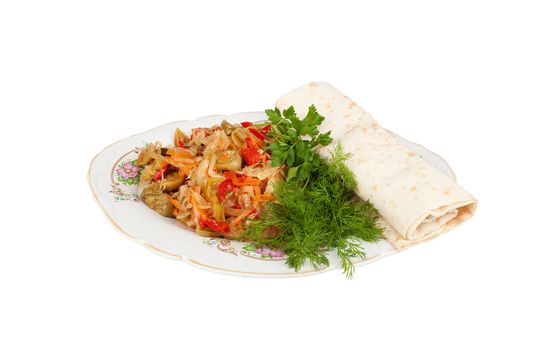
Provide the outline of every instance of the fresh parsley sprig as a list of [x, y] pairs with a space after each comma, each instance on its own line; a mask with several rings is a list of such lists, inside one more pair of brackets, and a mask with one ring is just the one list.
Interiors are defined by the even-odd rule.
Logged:
[[323, 134], [319, 132], [318, 127], [325, 118], [318, 113], [314, 105], [311, 105], [304, 119], [300, 119], [292, 106], [282, 112], [278, 108], [265, 110], [267, 115], [272, 124], [272, 126], [268, 134], [273, 141], [267, 146], [272, 155], [271, 161], [273, 166], [278, 166], [285, 164], [288, 166], [287, 181], [294, 179], [302, 181], [309, 179], [314, 169], [318, 167], [320, 161], [319, 157], [314, 150], [318, 145], [325, 146], [331, 143], [330, 131]]

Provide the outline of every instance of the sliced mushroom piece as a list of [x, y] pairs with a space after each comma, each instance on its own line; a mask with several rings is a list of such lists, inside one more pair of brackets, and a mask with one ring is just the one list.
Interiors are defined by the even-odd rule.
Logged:
[[221, 129], [228, 135], [230, 135], [232, 132], [234, 128], [234, 125], [225, 120], [224, 119], [221, 123]]
[[160, 181], [160, 187], [166, 192], [171, 192], [177, 190], [184, 182], [184, 178], [180, 176], [178, 172], [172, 172], [165, 176], [163, 180]]
[[168, 150], [168, 148], [162, 147], [158, 148], [156, 144], [150, 144], [141, 150], [138, 156], [137, 161], [137, 165], [140, 166], [144, 166], [148, 164], [155, 159], [153, 156], [159, 154], [165, 157]]
[[231, 170], [236, 171], [241, 169], [242, 163], [242, 159], [240, 153], [237, 151], [228, 150], [220, 153], [217, 155], [217, 159], [215, 164], [216, 170]]
[[159, 184], [152, 184], [143, 189], [141, 194], [141, 198], [148, 207], [154, 210], [161, 215], [167, 217], [173, 217], [172, 213], [174, 208], [172, 204], [161, 189], [160, 190]]
[[230, 134], [233, 143], [239, 148], [243, 148], [245, 145], [245, 140], [249, 135], [248, 136], [248, 131], [244, 128], [237, 128]]
[[190, 141], [189, 137], [178, 128], [176, 128], [174, 136], [174, 146], [179, 146], [179, 144], [180, 142], [184, 144], [184, 145]]
[[153, 159], [150, 154], [149, 149], [150, 148], [145, 148], [143, 149], [142, 149], [138, 156], [136, 164], [139, 166], [144, 166], [148, 164], [149, 162], [153, 160]]

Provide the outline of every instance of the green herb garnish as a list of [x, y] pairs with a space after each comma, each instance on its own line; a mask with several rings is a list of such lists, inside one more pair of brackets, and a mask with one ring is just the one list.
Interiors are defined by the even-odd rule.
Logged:
[[287, 182], [293, 179], [301, 180], [305, 180], [309, 179], [312, 172], [319, 166], [320, 158], [313, 150], [317, 145], [325, 146], [331, 143], [330, 131], [322, 135], [317, 128], [325, 118], [318, 113], [314, 105], [311, 105], [305, 118], [301, 121], [297, 116], [295, 111], [292, 106], [281, 113], [279, 109], [272, 110], [270, 109], [265, 111], [272, 125], [271, 129], [268, 134], [273, 140], [268, 147], [272, 154], [271, 162], [273, 166], [278, 166], [284, 164], [288, 166]]
[[324, 119], [312, 104], [305, 119], [299, 120], [292, 106], [281, 114], [278, 109], [266, 111], [272, 124], [270, 136], [274, 138], [269, 147], [272, 153], [272, 161], [274, 166], [285, 164], [289, 167], [286, 181], [275, 184], [276, 201], [266, 203], [260, 219], [251, 222], [243, 236], [259, 246], [265, 245], [275, 249], [282, 249], [287, 255], [286, 265], [298, 271], [307, 260], [317, 269], [330, 265], [326, 255], [328, 250], [336, 248], [345, 274], [350, 279], [355, 271], [351, 258], [365, 258], [365, 252], [360, 244], [360, 240], [374, 242], [382, 238], [382, 229], [376, 225], [377, 213], [371, 202], [360, 200], [355, 195], [357, 181], [345, 164], [349, 155], [342, 152], [342, 147], [338, 145], [326, 160], [319, 157], [314, 148], [331, 143], [330, 131], [322, 135], [317, 128]]

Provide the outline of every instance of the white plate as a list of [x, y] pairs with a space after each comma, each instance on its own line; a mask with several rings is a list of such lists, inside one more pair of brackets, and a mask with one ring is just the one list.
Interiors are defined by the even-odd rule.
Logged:
[[[278, 252], [256, 250], [250, 243], [202, 237], [191, 231], [174, 219], [162, 217], [138, 200], [137, 184], [138, 176], [131, 162], [137, 158], [137, 148], [158, 140], [165, 144], [172, 144], [174, 130], [178, 127], [185, 131], [198, 127], [209, 127], [220, 123], [224, 118], [233, 123], [239, 123], [243, 121], [261, 121], [266, 119], [264, 112], [249, 112], [230, 115], [216, 115], [204, 117], [191, 121], [179, 121], [163, 125], [112, 144], [99, 153], [91, 162], [89, 173], [89, 184], [99, 205], [113, 225], [127, 237], [162, 256], [187, 262], [195, 266], [212, 271], [235, 275], [272, 277], [303, 276], [340, 268], [340, 262], [333, 251], [328, 254], [330, 266], [317, 272], [307, 263], [298, 273], [290, 269], [284, 264], [285, 257]], [[454, 180], [454, 174], [448, 165], [442, 158], [421, 146], [395, 135], [407, 147], [422, 157], [430, 164]], [[355, 265], [362, 265], [397, 251], [385, 240], [375, 244], [364, 242], [367, 258], [363, 260], [355, 260]]]

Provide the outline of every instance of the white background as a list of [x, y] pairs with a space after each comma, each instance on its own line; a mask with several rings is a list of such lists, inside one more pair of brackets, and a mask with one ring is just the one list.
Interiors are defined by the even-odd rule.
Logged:
[[[76, 1], [3, 1], [0, 6], [1, 231], [0, 256], [0, 349], [236, 349], [365, 348], [386, 349], [557, 348], [554, 332], [557, 324], [555, 185], [557, 94], [557, 14], [550, 1], [421, 1], [417, 2], [237, 1], [216, 2]], [[442, 155], [451, 164], [461, 184], [481, 200], [477, 215], [458, 229], [435, 240], [357, 270], [355, 278], [349, 282], [337, 271], [304, 278], [270, 280], [232, 277], [203, 271], [188, 265], [158, 257], [116, 232], [96, 205], [86, 179], [90, 159], [109, 143], [167, 122], [211, 114], [258, 110], [270, 107], [281, 94], [311, 80], [331, 82], [374, 115], [382, 125]]]

